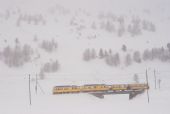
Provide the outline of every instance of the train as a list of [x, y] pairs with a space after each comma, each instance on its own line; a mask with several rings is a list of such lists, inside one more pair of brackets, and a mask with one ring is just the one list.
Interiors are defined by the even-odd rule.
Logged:
[[139, 83], [135, 84], [114, 84], [110, 85], [102, 84], [91, 84], [79, 86], [73, 85], [57, 86], [56, 85], [53, 89], [53, 94], [60, 94], [75, 93], [83, 93], [98, 92], [110, 92], [125, 91], [136, 91], [140, 90], [140, 91], [144, 90], [149, 89], [149, 85], [145, 83]]

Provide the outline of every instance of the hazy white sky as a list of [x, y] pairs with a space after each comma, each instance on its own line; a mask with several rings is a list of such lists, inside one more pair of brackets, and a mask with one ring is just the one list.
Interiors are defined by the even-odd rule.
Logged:
[[[62, 6], [71, 10], [77, 9], [82, 8], [80, 9], [84, 9], [87, 11], [95, 12], [102, 11], [107, 11], [120, 14], [126, 12], [128, 10], [134, 11], [139, 10], [141, 11], [149, 9], [153, 14], [153, 11], [156, 15], [158, 14], [162, 15], [162, 11], [166, 10], [166, 11], [170, 11], [170, 0], [0, 0], [0, 10], [4, 10], [9, 9], [18, 8], [22, 9], [23, 12], [34, 12], [32, 13], [40, 12], [44, 12], [48, 9], [55, 6], [57, 4], [61, 5]], [[159, 14], [160, 9], [161, 11]]]
[[121, 6], [139, 6], [151, 6], [155, 4], [169, 5], [170, 7], [170, 0], [0, 0], [0, 4], [1, 8], [4, 7], [12, 7], [18, 5], [26, 5], [31, 7], [29, 8], [33, 7], [37, 6], [37, 7], [41, 6], [45, 7], [47, 5], [57, 3], [61, 4], [67, 7], [73, 7], [71, 8], [78, 7], [95, 8], [102, 8], [115, 7], [119, 6], [121, 9]]

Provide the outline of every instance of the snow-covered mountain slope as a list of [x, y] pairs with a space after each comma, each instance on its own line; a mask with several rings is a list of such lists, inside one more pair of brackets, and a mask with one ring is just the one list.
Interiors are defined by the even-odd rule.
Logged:
[[[170, 81], [169, 75], [170, 59], [169, 45], [170, 41], [170, 19], [169, 8], [170, 4], [169, 0], [129, 0], [127, 1], [121, 0], [36, 0], [0, 0], [0, 102], [0, 113], [5, 114], [36, 114], [49, 113], [54, 114], [58, 113], [65, 114], [92, 114], [96, 113], [101, 114], [106, 113], [110, 114], [115, 113], [122, 114], [126, 113], [135, 114], [148, 114], [152, 113], [157, 114], [167, 114], [170, 112], [169, 107], [170, 101], [169, 97]], [[146, 82], [145, 73], [146, 68], [148, 71], [150, 90], [150, 104], [147, 103], [147, 98], [146, 93], [138, 96], [129, 102], [128, 95], [108, 95], [103, 99], [98, 99], [91, 95], [86, 94], [52, 95], [52, 88], [57, 85], [75, 85], [92, 84], [96, 83], [101, 84], [134, 83], [134, 75], [138, 76], [140, 83]], [[31, 74], [32, 106], [29, 106], [28, 93], [28, 75]], [[35, 93], [35, 77], [37, 73], [39, 81], [38, 94]], [[157, 89], [154, 89], [154, 69], [156, 72]], [[159, 81], [161, 88], [157, 87]], [[126, 55], [130, 55], [129, 59]], [[43, 78], [45, 80], [39, 80]]]

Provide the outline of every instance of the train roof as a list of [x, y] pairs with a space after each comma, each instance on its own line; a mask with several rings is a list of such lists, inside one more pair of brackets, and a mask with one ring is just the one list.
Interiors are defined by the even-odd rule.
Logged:
[[75, 85], [64, 85], [62, 86], [54, 86], [57, 87], [79, 87]]
[[[109, 86], [122, 85], [127, 85], [125, 86], [130, 85], [148, 85], [145, 83], [139, 83], [135, 84], [113, 84], [109, 85], [103, 84], [89, 84], [81, 85], [84, 86], [102, 86], [100, 85], [105, 86], [103, 85]], [[73, 85], [64, 85], [60, 86], [54, 86], [59, 88], [68, 87], [81, 87], [81, 86]]]
[[94, 86], [103, 85], [107, 85], [105, 84], [86, 84], [82, 86]]

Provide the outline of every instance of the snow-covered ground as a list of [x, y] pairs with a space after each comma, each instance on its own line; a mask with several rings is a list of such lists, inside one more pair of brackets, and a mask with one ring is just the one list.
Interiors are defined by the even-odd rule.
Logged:
[[[132, 100], [129, 100], [128, 95], [105, 95], [104, 99], [100, 99], [96, 97], [89, 94], [72, 94], [56, 95], [52, 95], [52, 89], [54, 85], [78, 85], [90, 83], [119, 83], [127, 82], [128, 80], [133, 82], [132, 79], [131, 74], [114, 74], [107, 77], [107, 75], [103, 78], [98, 75], [92, 74], [94, 75], [85, 75], [82, 77], [78, 77], [82, 74], [77, 75], [77, 78], [71, 75], [67, 76], [63, 75], [56, 77], [52, 76], [47, 79], [39, 81], [41, 88], [38, 85], [38, 91], [36, 95], [35, 90], [35, 78], [32, 78], [31, 85], [32, 89], [32, 104], [30, 107], [29, 103], [28, 80], [28, 76], [23, 74], [23, 76], [15, 76], [1, 77], [0, 82], [1, 97], [0, 98], [0, 113], [5, 114], [9, 114], [13, 113], [18, 114], [44, 114], [49, 113], [53, 114], [57, 113], [68, 114], [95, 114], [93, 113], [101, 114], [106, 113], [110, 114], [114, 113], [121, 114], [127, 113], [134, 114], [138, 113], [141, 114], [152, 114], [150, 113], [159, 114], [168, 114], [170, 110], [169, 108], [170, 102], [170, 90], [169, 92], [170, 87], [169, 83], [170, 79], [169, 76], [170, 72], [164, 71], [160, 71], [156, 73], [157, 77], [162, 80], [161, 84], [161, 88], [154, 89], [154, 80], [153, 69], [148, 70], [150, 89], [149, 91], [150, 101], [149, 105], [147, 101], [147, 96], [146, 92], [136, 97]], [[145, 70], [142, 74], [142, 71], [139, 79], [142, 81], [145, 81]]]
[[[169, 104], [170, 106], [170, 61], [162, 62], [156, 59], [152, 61], [142, 61], [142, 63], [134, 63], [129, 66], [124, 65], [124, 61], [123, 56], [128, 53], [132, 54], [135, 50], [142, 53], [145, 49], [159, 48], [163, 47], [167, 51], [167, 43], [170, 43], [170, 13], [170, 4], [169, 0], [130, 0], [126, 1], [122, 0], [38, 0], [0, 0], [0, 114], [58, 114], [114, 114], [170, 114]], [[139, 82], [143, 83], [146, 82], [146, 69], [148, 73], [150, 90], [149, 91], [150, 101], [148, 104], [146, 92], [129, 101], [129, 95], [105, 95], [103, 100], [89, 94], [75, 94], [53, 95], [52, 92], [53, 87], [57, 85], [72, 85], [95, 84], [109, 84], [130, 83], [134, 83], [134, 74], [138, 74]], [[25, 62], [22, 66], [16, 67], [10, 67], [4, 62], [3, 51], [5, 47], [9, 46], [13, 49], [16, 45], [16, 43], [22, 47], [24, 44], [28, 44], [32, 48], [33, 52], [29, 61]], [[121, 59], [121, 63], [117, 67], [107, 65], [104, 60], [98, 58], [87, 62], [83, 60], [83, 53], [86, 48], [94, 49], [98, 51], [101, 49], [107, 50], [111, 49], [114, 53], [119, 52]], [[136, 19], [141, 22], [145, 21], [145, 22], [153, 24], [156, 30], [151, 30], [141, 29], [141, 33], [134, 36], [128, 31], [128, 26]], [[45, 79], [43, 80], [39, 79], [39, 74], [43, 65], [48, 62], [52, 62], [56, 60], [59, 62], [59, 69], [53, 73], [45, 73]], [[42, 41], [51, 41], [52, 39], [57, 42], [57, 49], [51, 53], [44, 51], [41, 47]], [[29, 100], [28, 79], [29, 73], [31, 77], [31, 88], [32, 104], [30, 107]], [[114, 29], [110, 28], [109, 30], [101, 27], [103, 23], [114, 22]], [[122, 36], [118, 34], [119, 26], [123, 19], [125, 30]], [[35, 92], [36, 78], [36, 73], [38, 76], [38, 93]], [[127, 52], [122, 52], [122, 46], [124, 43], [127, 47]], [[155, 70], [157, 85], [157, 89], [155, 89], [155, 85], [154, 70]], [[159, 89], [159, 80], [161, 86]], [[39, 21], [36, 23], [37, 17]]]

